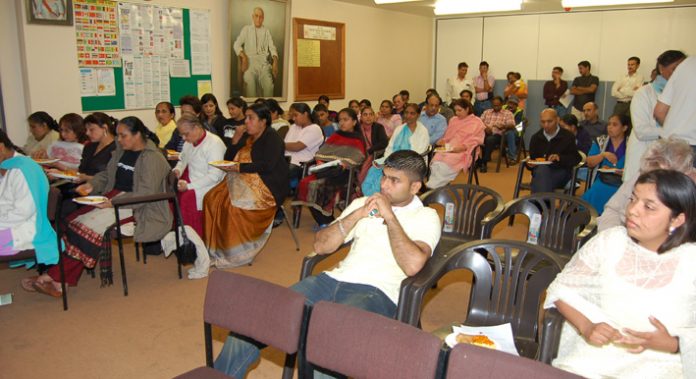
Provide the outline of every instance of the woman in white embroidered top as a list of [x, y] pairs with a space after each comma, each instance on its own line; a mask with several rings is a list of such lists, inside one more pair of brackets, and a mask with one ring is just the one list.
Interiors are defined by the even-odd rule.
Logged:
[[591, 378], [608, 377], [675, 378], [696, 376], [696, 262], [696, 184], [687, 176], [675, 170], [655, 170], [639, 176], [627, 208], [625, 226], [619, 226], [603, 231], [585, 245], [572, 259], [549, 287], [545, 307], [556, 307], [567, 321], [563, 328], [558, 356], [553, 362], [554, 366]]

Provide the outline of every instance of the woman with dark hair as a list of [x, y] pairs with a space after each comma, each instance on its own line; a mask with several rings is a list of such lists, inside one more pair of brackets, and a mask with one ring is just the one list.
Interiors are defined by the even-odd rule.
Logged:
[[219, 107], [216, 97], [211, 93], [206, 93], [201, 97], [202, 109], [200, 116], [201, 122], [205, 129], [215, 133], [222, 138], [224, 134], [225, 125], [229, 122], [227, 120], [223, 115]]
[[587, 158], [587, 164], [589, 168], [599, 167], [593, 171], [595, 177], [589, 190], [583, 194], [582, 198], [592, 204], [600, 215], [602, 214], [606, 203], [616, 192], [621, 185], [622, 181], [621, 176], [625, 161], [626, 143], [626, 136], [630, 133], [631, 125], [631, 121], [629, 117], [625, 115], [614, 115], [609, 118], [607, 126], [607, 135], [601, 136], [596, 139], [591, 148]]
[[696, 292], [693, 287], [696, 282], [696, 213], [696, 186], [691, 178], [677, 171], [660, 169], [643, 174], [638, 178], [626, 211], [626, 223], [599, 233], [576, 253], [547, 290], [545, 308], [556, 307], [566, 320], [563, 327], [558, 355], [552, 364], [557, 367], [587, 377], [614, 377], [676, 378], [692, 376], [696, 371]]
[[358, 122], [357, 116], [351, 108], [343, 108], [339, 113], [339, 129], [328, 138], [315, 155], [316, 164], [320, 164], [332, 161], [340, 161], [339, 165], [323, 169], [303, 178], [299, 183], [296, 200], [292, 202], [292, 206], [308, 206], [314, 219], [321, 228], [334, 220], [333, 214], [336, 205], [345, 190], [349, 175], [349, 169], [360, 166], [364, 160], [366, 155], [365, 143]]
[[480, 118], [474, 115], [473, 105], [468, 101], [460, 99], [454, 99], [453, 104], [456, 116], [451, 119], [444, 135], [436, 144], [442, 151], [435, 153], [431, 166], [431, 174], [426, 186], [432, 189], [439, 188], [454, 180], [461, 171], [470, 169], [472, 163], [472, 150], [476, 149], [483, 143], [485, 136], [485, 125]]
[[518, 72], [507, 72], [507, 79], [508, 83], [504, 89], [504, 97], [507, 102], [507, 98], [513, 95], [517, 96], [519, 100], [518, 107], [523, 110], [525, 109], [526, 98], [528, 97], [528, 89], [527, 85], [521, 78], [521, 74]]
[[101, 112], [96, 112], [87, 116], [84, 120], [87, 135], [91, 143], [85, 146], [78, 171], [79, 181], [82, 182], [87, 181], [100, 172], [105, 171], [113, 152], [116, 148], [115, 137], [117, 120]]
[[[112, 242], [108, 231], [114, 222], [114, 214], [110, 200], [116, 197], [125, 198], [154, 194], [167, 191], [168, 184], [169, 165], [157, 146], [158, 140], [155, 134], [147, 129], [140, 119], [134, 117], [127, 117], [119, 121], [117, 128], [118, 144], [105, 171], [100, 172], [87, 182], [77, 187], [76, 191], [82, 195], [102, 195], [107, 198], [104, 202], [83, 207], [71, 214], [66, 220], [66, 228], [64, 237], [65, 251], [68, 257], [64, 261], [66, 282], [75, 287], [84, 268], [92, 268], [101, 260], [101, 281], [104, 286], [112, 284], [109, 246]], [[160, 241], [172, 227], [173, 218], [167, 201], [142, 204], [125, 207], [120, 211], [121, 223], [135, 222], [134, 240], [142, 244], [144, 254], [157, 254], [161, 252]], [[32, 285], [40, 292], [56, 297], [61, 297], [58, 266], [53, 266], [43, 275], [33, 280]]]
[[[40, 166], [31, 159], [19, 153], [19, 148], [14, 145], [4, 131], [0, 129], [0, 256], [9, 256], [14, 255], [23, 250], [32, 249], [36, 251], [37, 262], [41, 264], [55, 264], [58, 260], [58, 249], [55, 232], [52, 228], [47, 215], [49, 184]], [[29, 289], [33, 289], [29, 284]]]
[[294, 124], [290, 126], [289, 130], [284, 139], [286, 154], [290, 156], [290, 180], [299, 179], [302, 174], [301, 163], [311, 161], [319, 148], [324, 141], [324, 136], [321, 127], [312, 122], [312, 113], [310, 107], [305, 103], [293, 103], [290, 108], [294, 113]]
[[384, 126], [385, 131], [388, 138], [392, 138], [391, 137], [393, 133], [396, 128], [403, 124], [401, 115], [392, 113], [394, 105], [390, 100], [383, 100], [380, 106], [378, 116], [376, 122]]
[[179, 137], [176, 132], [175, 116], [176, 116], [174, 105], [170, 102], [161, 102], [156, 105], [155, 114], [157, 121], [157, 125], [155, 129], [155, 133], [160, 141], [159, 147], [165, 149], [180, 151], [179, 143], [181, 139]]
[[51, 144], [46, 151], [36, 151], [33, 157], [43, 159], [59, 159], [58, 162], [47, 164], [46, 166], [52, 167], [60, 171], [76, 172], [80, 164], [84, 147], [88, 139], [86, 133], [83, 119], [80, 115], [73, 113], [68, 113], [59, 119], [59, 127], [60, 139]]
[[375, 122], [375, 114], [372, 108], [368, 106], [362, 109], [361, 114], [359, 127], [366, 145], [366, 152], [367, 156], [358, 175], [358, 183], [362, 183], [366, 175], [374, 160], [381, 157], [388, 144], [389, 140], [383, 125]]
[[357, 114], [359, 114], [360, 110], [360, 108], [359, 101], [356, 99], [351, 99], [348, 104], [348, 107], [352, 109]]
[[272, 122], [270, 110], [265, 104], [255, 104], [247, 108], [246, 114], [244, 143], [235, 144], [234, 157], [235, 164], [220, 168], [227, 172], [226, 177], [206, 194], [203, 205], [204, 219], [204, 241], [209, 251], [213, 265], [219, 268], [235, 267], [250, 263], [263, 247], [270, 235], [277, 207], [281, 205], [288, 192], [288, 167], [284, 155], [283, 142], [270, 126]]
[[46, 152], [51, 144], [60, 139], [60, 134], [58, 133], [59, 125], [48, 113], [41, 111], [31, 114], [27, 119], [30, 133], [25, 144], [22, 149], [25, 154], [32, 157], [37, 156]]
[[[247, 108], [247, 104], [242, 98], [238, 97], [231, 97], [226, 103], [230, 117], [228, 120], [228, 123], [233, 126], [243, 125], [245, 121], [245, 113]], [[228, 134], [227, 129], [223, 133], [225, 137], [232, 138]]]
[[278, 134], [282, 139], [284, 139], [289, 129], [290, 125], [288, 121], [281, 117], [284, 113], [283, 109], [281, 108], [279, 104], [275, 99], [268, 98], [265, 103], [270, 110], [272, 118], [272, 127]]
[[559, 118], [559, 126], [569, 131], [575, 136], [577, 149], [587, 155], [592, 145], [592, 139], [588, 132], [581, 126], [579, 126], [579, 122], [576, 116], [571, 114], [565, 114]]
[[318, 99], [318, 104], [322, 104], [326, 107], [329, 119], [332, 122], [337, 122], [338, 120], [338, 114], [337, 112], [330, 109], [330, 100], [328, 96], [324, 95], [320, 95]]

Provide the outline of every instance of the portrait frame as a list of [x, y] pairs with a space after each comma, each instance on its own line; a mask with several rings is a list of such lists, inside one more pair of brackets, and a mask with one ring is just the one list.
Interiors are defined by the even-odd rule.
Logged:
[[[291, 0], [229, 0], [229, 14], [230, 18], [228, 34], [231, 38], [230, 53], [230, 97], [241, 97], [247, 101], [253, 101], [259, 98], [273, 98], [280, 102], [287, 100], [287, 87], [289, 71], [290, 40], [291, 36], [290, 25]], [[257, 7], [263, 10], [263, 19], [261, 27], [255, 28], [254, 19]], [[244, 48], [252, 38], [256, 41], [267, 41], [269, 33], [273, 47], [267, 42], [249, 42], [251, 51], [248, 56]], [[273, 49], [277, 52], [277, 61], [273, 60]], [[243, 61], [242, 50], [246, 56], [246, 68]], [[274, 70], [274, 63], [278, 66]]]
[[32, 0], [25, 0], [26, 4], [27, 18], [27, 23], [32, 24], [58, 25], [73, 26], [73, 11], [72, 0], [54, 0], [50, 1]]

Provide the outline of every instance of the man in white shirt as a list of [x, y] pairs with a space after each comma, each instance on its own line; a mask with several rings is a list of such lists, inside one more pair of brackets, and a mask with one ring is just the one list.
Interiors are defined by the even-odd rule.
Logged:
[[611, 93], [617, 102], [614, 108], [613, 114], [618, 115], [626, 115], [630, 117], [630, 104], [634, 94], [644, 83], [644, 76], [636, 71], [640, 66], [640, 58], [633, 56], [628, 59], [627, 67], [628, 73], [622, 77], [613, 84]]
[[250, 25], [245, 25], [236, 39], [233, 45], [233, 49], [235, 53], [239, 58], [240, 69], [243, 73], [244, 89], [244, 96], [249, 97], [273, 97], [274, 87], [274, 80], [278, 74], [278, 53], [269, 30], [263, 26], [264, 18], [264, 12], [262, 8], [257, 7], [253, 9], [252, 17], [253, 23]]
[[457, 76], [447, 79], [447, 84], [445, 96], [445, 101], [448, 105], [451, 101], [460, 97], [460, 93], [464, 90], [470, 90], [473, 94], [475, 90], [472, 80], [466, 78], [468, 70], [468, 66], [466, 62], [460, 62], [458, 65], [458, 69]]
[[693, 104], [696, 104], [696, 57], [686, 57], [682, 52], [671, 50], [661, 54], [658, 58], [658, 65], [661, 73], [668, 81], [663, 91], [658, 97], [658, 101], [655, 107], [654, 114], [656, 120], [663, 125], [660, 135], [661, 139], [673, 136], [683, 139], [692, 146], [696, 153], [696, 108]]
[[[348, 255], [334, 270], [306, 278], [290, 288], [305, 295], [309, 306], [321, 300], [350, 305], [389, 317], [395, 317], [401, 281], [419, 272], [433, 252], [440, 238], [441, 227], [440, 218], [434, 209], [423, 206], [417, 195], [427, 168], [423, 159], [419, 154], [409, 150], [403, 150], [394, 153], [385, 160], [384, 176], [379, 193], [354, 200], [336, 221], [316, 234], [314, 246], [316, 254], [330, 254], [337, 250], [342, 244], [352, 242]], [[235, 377], [244, 378], [250, 365], [258, 359], [259, 349], [254, 344], [229, 336], [215, 363], [215, 368]]]

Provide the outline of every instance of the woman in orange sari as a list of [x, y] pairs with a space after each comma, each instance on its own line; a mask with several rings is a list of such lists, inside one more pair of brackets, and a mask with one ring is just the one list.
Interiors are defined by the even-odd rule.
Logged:
[[227, 173], [226, 178], [207, 193], [204, 199], [204, 240], [211, 257], [211, 264], [219, 268], [235, 267], [250, 263], [263, 247], [269, 238], [276, 209], [284, 200], [289, 189], [289, 180], [288, 165], [284, 156], [284, 143], [271, 127], [272, 121], [270, 110], [265, 104], [254, 104], [247, 109], [245, 124], [247, 137], [240, 139], [238, 144], [230, 147], [227, 156], [234, 156], [236, 164], [223, 168]]

